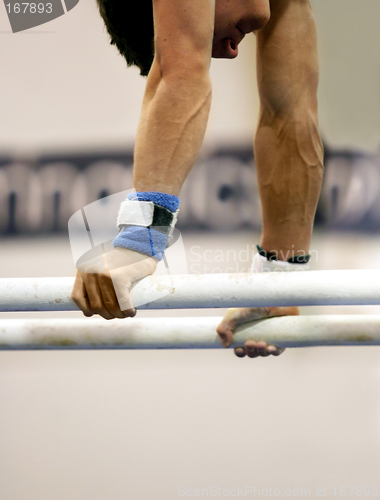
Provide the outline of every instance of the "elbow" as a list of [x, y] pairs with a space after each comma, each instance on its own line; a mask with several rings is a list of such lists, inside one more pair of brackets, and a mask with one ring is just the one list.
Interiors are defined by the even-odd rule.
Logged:
[[166, 88], [171, 89], [174, 94], [192, 92], [195, 94], [198, 92], [208, 94], [211, 92], [211, 81], [209, 71], [209, 62], [206, 56], [201, 53], [193, 52], [186, 60], [175, 60], [170, 55], [160, 57], [156, 54], [148, 77], [146, 91], [149, 95], [154, 95], [158, 88], [164, 84]]
[[177, 78], [183, 76], [190, 79], [193, 74], [195, 77], [208, 75], [210, 66], [212, 49], [212, 38], [204, 37], [203, 42], [201, 37], [187, 37], [180, 37], [174, 42], [173, 40], [169, 41], [163, 40], [164, 41], [155, 40], [155, 55], [154, 59], [159, 67], [163, 78], [175, 76]]
[[168, 88], [172, 88], [174, 92], [192, 93], [195, 95], [198, 93], [205, 94], [209, 94], [211, 90], [211, 81], [208, 69], [200, 65], [195, 64], [189, 68], [177, 68], [172, 71], [167, 71], [162, 74], [162, 80]]
[[188, 54], [180, 60], [174, 60], [170, 57], [161, 57], [159, 64], [162, 78], [168, 81], [191, 81], [204, 80], [209, 78], [210, 58], [202, 52], [193, 52]]

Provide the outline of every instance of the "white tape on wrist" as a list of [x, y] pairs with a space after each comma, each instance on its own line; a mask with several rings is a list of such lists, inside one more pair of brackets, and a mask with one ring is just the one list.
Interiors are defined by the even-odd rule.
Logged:
[[309, 264], [299, 264], [291, 263], [283, 261], [275, 260], [268, 260], [263, 256], [257, 253], [254, 257], [251, 268], [251, 272], [260, 272], [258, 273], [267, 272], [283, 272], [306, 271], [310, 268]]
[[175, 226], [177, 222], [179, 211], [179, 209], [177, 209], [173, 214], [173, 219], [169, 227], [170, 227], [168, 234], [168, 238], [169, 240], [173, 237], [173, 233], [175, 228]]
[[121, 203], [117, 219], [117, 225], [120, 229], [121, 226], [129, 225], [147, 227], [151, 226], [153, 220], [154, 206], [153, 202], [143, 201], [133, 201], [128, 199]]

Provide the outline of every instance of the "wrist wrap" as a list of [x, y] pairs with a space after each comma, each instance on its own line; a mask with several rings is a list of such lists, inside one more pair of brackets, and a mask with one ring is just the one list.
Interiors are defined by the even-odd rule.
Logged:
[[267, 252], [259, 245], [257, 245], [258, 253], [254, 257], [251, 268], [251, 272], [288, 272], [309, 270], [309, 266], [308, 263], [310, 259], [310, 255], [294, 256], [287, 261], [281, 261], [277, 259], [277, 255], [273, 253]]
[[117, 224], [120, 232], [113, 242], [114, 247], [120, 247], [130, 249], [155, 258], [161, 261], [164, 252], [172, 235], [178, 215], [179, 198], [173, 195], [156, 192], [137, 192], [135, 193], [130, 193], [127, 198], [121, 205], [117, 220]]

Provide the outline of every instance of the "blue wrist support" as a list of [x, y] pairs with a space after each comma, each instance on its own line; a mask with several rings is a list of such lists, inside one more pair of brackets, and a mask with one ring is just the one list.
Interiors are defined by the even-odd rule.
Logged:
[[[149, 256], [154, 256], [156, 259], [161, 260], [168, 243], [168, 239], [167, 235], [150, 227], [128, 226], [113, 240], [113, 246], [130, 249]], [[150, 201], [157, 205], [161, 206], [174, 213], [179, 208], [179, 198], [173, 195], [156, 192], [136, 192], [128, 195], [127, 199], [139, 201]]]
[[174, 213], [179, 207], [179, 199], [177, 196], [158, 192], [137, 192], [135, 193], [130, 193], [127, 197], [127, 199], [131, 200], [146, 201], [150, 201], [157, 205], [158, 205], [167, 209]]

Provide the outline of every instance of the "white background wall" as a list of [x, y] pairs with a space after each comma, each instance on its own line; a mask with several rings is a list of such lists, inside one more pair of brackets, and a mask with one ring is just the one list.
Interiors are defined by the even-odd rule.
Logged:
[[[29, 154], [43, 150], [124, 147], [133, 144], [145, 82], [136, 69], [128, 69], [114, 47], [110, 46], [94, 0], [82, 0], [71, 12], [45, 25], [17, 34], [11, 32], [4, 4], [0, 4], [0, 146], [2, 153], [13, 152]], [[333, 146], [357, 147], [374, 150], [380, 146], [380, 36], [378, 32], [380, 17], [380, 2], [375, 0], [313, 0], [319, 35], [321, 70], [320, 101], [320, 122], [324, 141]], [[235, 61], [213, 60], [211, 73], [214, 84], [214, 98], [207, 136], [207, 143], [229, 140], [233, 143], [250, 141], [254, 132], [258, 109], [258, 100], [255, 77], [255, 40], [252, 34], [242, 43], [240, 56]]]
[[312, 0], [313, 9], [317, 20], [320, 62], [320, 90], [319, 94], [320, 112], [320, 126], [323, 137], [327, 144], [337, 147], [360, 148], [377, 151], [380, 147], [380, 3], [376, 0]]

